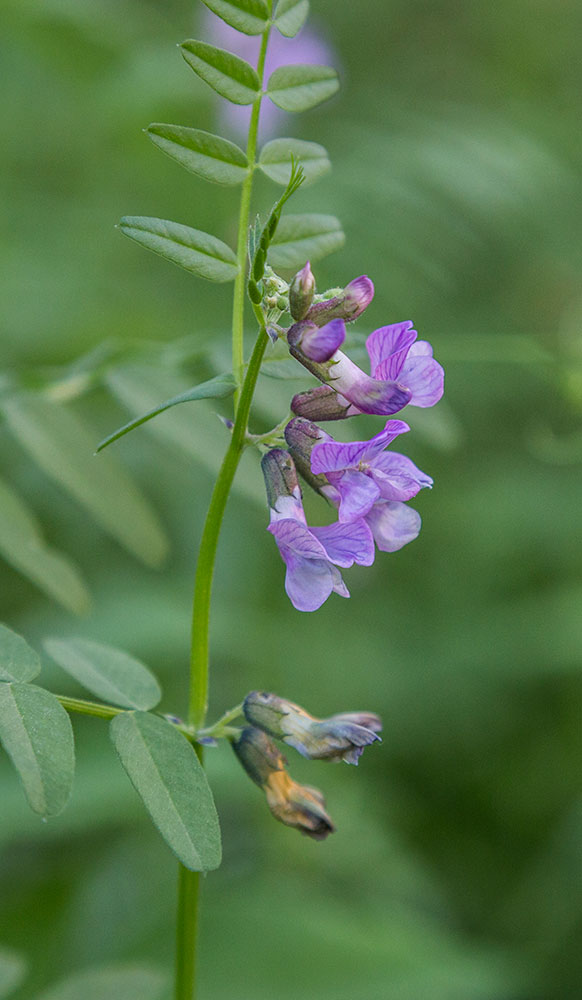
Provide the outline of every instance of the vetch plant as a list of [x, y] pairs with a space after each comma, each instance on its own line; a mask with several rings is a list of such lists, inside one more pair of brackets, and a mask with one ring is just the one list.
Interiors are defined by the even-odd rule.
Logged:
[[[308, 109], [334, 96], [340, 84], [333, 68], [294, 61], [264, 77], [271, 32], [291, 38], [301, 29], [309, 10], [305, 0], [206, 0], [206, 6], [235, 31], [261, 40], [256, 65], [202, 40], [185, 40], [180, 50], [190, 69], [232, 105], [250, 108], [246, 150], [223, 138], [195, 128], [156, 122], [146, 130], [153, 143], [187, 170], [218, 185], [242, 185], [236, 250], [216, 236], [177, 222], [129, 215], [119, 223], [122, 234], [200, 278], [219, 283], [233, 282], [232, 369], [162, 402], [111, 434], [97, 447], [99, 452], [169, 408], [206, 399], [234, 397], [232, 417], [224, 421], [225, 454], [215, 483], [199, 545], [192, 612], [189, 701], [186, 718], [156, 713], [162, 692], [150, 669], [121, 650], [86, 639], [47, 638], [45, 652], [100, 701], [54, 695], [33, 683], [41, 670], [40, 659], [23, 638], [0, 626], [0, 738], [19, 775], [31, 808], [46, 818], [60, 813], [70, 796], [74, 767], [73, 733], [69, 715], [76, 712], [110, 720], [111, 738], [125, 771], [161, 834], [180, 862], [174, 997], [189, 1000], [194, 996], [200, 874], [217, 868], [222, 860], [219, 821], [204, 767], [204, 748], [228, 740], [248, 776], [262, 789], [274, 818], [319, 841], [335, 831], [321, 790], [293, 781], [277, 740], [309, 759], [357, 764], [364, 748], [380, 742], [381, 719], [373, 712], [344, 712], [320, 719], [277, 694], [254, 691], [214, 723], [208, 724], [209, 628], [214, 565], [225, 508], [243, 451], [253, 447], [261, 452], [269, 525], [286, 568], [285, 588], [295, 610], [315, 612], [333, 594], [350, 597], [342, 573], [354, 565], [371, 566], [377, 549], [392, 553], [418, 536], [421, 517], [406, 504], [433, 480], [405, 456], [387, 448], [410, 427], [395, 415], [407, 404], [430, 408], [443, 393], [443, 373], [427, 342], [419, 341], [410, 321], [382, 327], [368, 336], [369, 375], [339, 349], [350, 343], [348, 325], [363, 315], [375, 295], [372, 280], [364, 274], [342, 286], [319, 292], [310, 262], [342, 246], [344, 237], [337, 218], [321, 214], [288, 214], [287, 207], [308, 177], [311, 181], [329, 165], [326, 151], [316, 144], [292, 139], [273, 140], [258, 150], [258, 128], [264, 99], [289, 113]], [[261, 366], [284, 345], [293, 364], [301, 365], [321, 383], [293, 397], [273, 430], [259, 435], [248, 430], [254, 393]], [[371, 439], [340, 443], [318, 424], [361, 414], [390, 417]], [[269, 212], [251, 221], [253, 178], [258, 169], [284, 189]], [[332, 524], [307, 525], [299, 478], [327, 501]], [[250, 358], [244, 351], [245, 307], [252, 313], [257, 332]], [[92, 380], [81, 366], [74, 387]], [[15, 396], [7, 412], [23, 405]]]

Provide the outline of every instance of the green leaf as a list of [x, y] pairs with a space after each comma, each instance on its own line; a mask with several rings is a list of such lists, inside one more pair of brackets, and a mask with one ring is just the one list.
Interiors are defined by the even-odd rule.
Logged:
[[[215, 478], [228, 443], [228, 433], [209, 405], [202, 400], [193, 411], [186, 407], [177, 407], [148, 423], [146, 429], [166, 446], [171, 446], [203, 466]], [[175, 373], [145, 364], [124, 366], [106, 374], [106, 382], [112, 393], [130, 412], [138, 414], [148, 407], [153, 407], [160, 397], [176, 394], [184, 390], [185, 379]], [[258, 467], [256, 450], [248, 448], [243, 454], [233, 485], [233, 491], [265, 509], [265, 495], [261, 472]]]
[[205, 871], [217, 868], [221, 861], [221, 844], [219, 824], [212, 794], [204, 771], [192, 746], [172, 724], [148, 713], [128, 712], [113, 718], [110, 727], [111, 737], [126, 771], [163, 838], [184, 866], [195, 871]]
[[243, 182], [248, 173], [248, 161], [244, 152], [235, 144], [225, 139], [202, 130], [169, 124], [152, 123], [145, 131], [155, 145], [191, 172], [213, 182], [224, 185], [236, 185]]
[[103, 700], [125, 708], [148, 710], [155, 707], [161, 699], [161, 691], [157, 679], [146, 666], [123, 651], [113, 647], [90, 640], [72, 638], [63, 640], [51, 638], [44, 641], [43, 645], [49, 655], [68, 673], [87, 689]]
[[90, 607], [90, 597], [79, 571], [68, 557], [46, 545], [35, 517], [26, 504], [9, 486], [0, 480], [0, 551], [6, 560], [38, 586], [69, 610], [79, 614], [85, 613]]
[[203, 0], [206, 6], [230, 25], [242, 33], [249, 35], [256, 35], [264, 32], [269, 17], [269, 11], [265, 0]]
[[283, 215], [269, 251], [269, 262], [275, 269], [280, 268], [296, 269], [304, 264], [306, 260], [316, 260], [339, 249], [344, 245], [345, 237], [339, 220], [332, 216], [316, 214]]
[[39, 674], [41, 669], [40, 659], [38, 655], [22, 637], [5, 626], [0, 624], [0, 681], [9, 681], [26, 682], [31, 680]]
[[93, 969], [74, 974], [42, 993], [36, 1000], [113, 1000], [162, 1000], [166, 997], [169, 984], [167, 975], [163, 971], [153, 968], [134, 965], [128, 965]]
[[281, 138], [270, 141], [262, 148], [259, 159], [259, 167], [271, 180], [283, 185], [288, 185], [291, 173], [291, 157], [303, 166], [306, 184], [312, 182], [331, 168], [331, 164], [327, 152], [324, 147], [316, 143], [290, 138]]
[[47, 475], [72, 494], [91, 514], [100, 526], [132, 553], [149, 565], [159, 565], [167, 553], [167, 541], [154, 511], [121, 465], [110, 455], [94, 458], [95, 438], [69, 409], [49, 401], [35, 393], [24, 393], [1, 400], [1, 405], [10, 428], [22, 444]]
[[180, 403], [208, 398], [223, 398], [232, 395], [236, 387], [236, 382], [231, 373], [217, 376], [170, 399], [151, 410], [142, 416], [131, 421], [100, 442], [97, 448], [97, 453], [132, 430], [168, 409]]
[[309, 0], [280, 0], [277, 4], [274, 23], [280, 33], [287, 37], [292, 37], [296, 35], [305, 22], [309, 13]]
[[214, 236], [178, 223], [150, 217], [132, 217], [128, 216], [121, 219], [119, 227], [124, 234], [148, 249], [202, 278], [219, 283], [234, 280], [238, 270], [236, 257], [231, 248]]
[[278, 68], [271, 75], [268, 83], [267, 94], [272, 101], [283, 110], [291, 112], [305, 111], [332, 97], [339, 88], [339, 79], [335, 70], [330, 67], [314, 65], [304, 65], [298, 64]]
[[194, 71], [219, 94], [234, 103], [240, 105], [252, 104], [260, 92], [260, 81], [254, 69], [246, 61], [227, 51], [197, 40], [187, 40], [180, 46], [184, 58]]
[[25, 960], [17, 953], [9, 949], [2, 947], [0, 950], [0, 1000], [4, 1000], [18, 988], [25, 976], [27, 969]]
[[44, 816], [55, 816], [63, 810], [70, 796], [74, 772], [74, 747], [72, 726], [68, 715], [55, 696], [49, 692], [30, 684], [14, 683], [0, 683], [0, 739], [20, 776], [28, 802], [34, 811]]

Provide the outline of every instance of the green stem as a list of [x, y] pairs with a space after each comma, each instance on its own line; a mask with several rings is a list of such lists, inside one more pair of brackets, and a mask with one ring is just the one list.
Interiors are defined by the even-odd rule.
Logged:
[[68, 696], [56, 695], [57, 699], [66, 710], [69, 711], [101, 718], [111, 719], [125, 711], [121, 708], [82, 699], [73, 698]]
[[[203, 726], [206, 713], [208, 693], [210, 600], [218, 538], [229, 493], [240, 458], [244, 449], [251, 403], [262, 359], [269, 338], [262, 325], [246, 373], [231, 439], [214, 487], [202, 535], [196, 570], [192, 622], [192, 645], [191, 650], [189, 723], [197, 729]], [[195, 984], [195, 963], [199, 899], [199, 873], [180, 867], [178, 904], [175, 996], [176, 1000], [193, 1000]], [[198, 755], [202, 761], [202, 747], [197, 747]]]
[[246, 435], [251, 403], [261, 363], [269, 339], [263, 326], [260, 331], [248, 365], [229, 447], [226, 453], [214, 487], [201, 539], [195, 579], [192, 625], [190, 702], [188, 722], [197, 729], [203, 728], [206, 711], [208, 694], [209, 641], [210, 602], [215, 559], [219, 535], [225, 508], [236, 470], [246, 443]]
[[[197, 728], [202, 727], [205, 719], [208, 693], [210, 601], [216, 551], [221, 525], [229, 493], [244, 446], [251, 403], [262, 359], [268, 340], [266, 332], [262, 326], [254, 348], [243, 385], [230, 444], [225, 456], [214, 487], [202, 535], [195, 578], [192, 627], [189, 722]], [[199, 899], [199, 874], [180, 866], [178, 901], [175, 1000], [193, 1000], [195, 984], [195, 964]], [[197, 751], [202, 761], [202, 748], [198, 746]]]
[[[263, 93], [261, 89], [253, 105], [249, 127], [246, 153], [249, 166], [249, 171], [242, 187], [238, 226], [237, 251], [238, 272], [234, 283], [232, 326], [232, 356], [233, 372], [238, 387], [235, 396], [235, 411], [239, 403], [240, 389], [243, 379], [244, 357], [244, 317], [247, 245], [253, 178], [256, 161], [258, 126]], [[272, 23], [268, 22], [262, 38], [257, 67], [257, 74], [262, 88], [267, 47]], [[270, 0], [269, 11], [273, 5]]]
[[[269, 20], [263, 33], [257, 68], [261, 89], [252, 108], [247, 145], [248, 174], [242, 187], [238, 229], [237, 248], [238, 271], [233, 292], [232, 345], [233, 374], [238, 384], [235, 394], [235, 421], [230, 444], [224, 458], [212, 495], [202, 535], [196, 569], [192, 618], [192, 637], [190, 667], [189, 723], [197, 728], [204, 727], [208, 695], [210, 601], [218, 538], [229, 493], [240, 458], [244, 449], [251, 403], [263, 355], [268, 339], [261, 316], [259, 334], [244, 379], [244, 315], [246, 280], [247, 235], [249, 223], [253, 178], [256, 161], [257, 140], [265, 60], [271, 25]], [[178, 897], [175, 1000], [193, 1000], [195, 991], [197, 933], [200, 875], [180, 866]], [[202, 764], [202, 748], [198, 746], [197, 751]], [[270, 14], [273, 0], [267, 0]]]
[[[59, 702], [67, 711], [105, 719], [111, 719], [131, 709], [128, 709], [97, 702], [60, 695], [55, 695]], [[196, 735], [192, 727], [170, 720], [173, 725], [191, 742], [195, 742]]]

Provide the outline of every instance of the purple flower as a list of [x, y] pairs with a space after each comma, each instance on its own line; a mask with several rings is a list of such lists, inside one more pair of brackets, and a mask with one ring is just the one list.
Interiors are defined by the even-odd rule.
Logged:
[[366, 275], [362, 275], [348, 283], [343, 290], [333, 297], [313, 304], [307, 314], [307, 319], [321, 325], [334, 318], [342, 319], [347, 322], [355, 321], [365, 310], [374, 297], [374, 286], [370, 278]]
[[[394, 380], [378, 380], [367, 375], [339, 349], [326, 363], [313, 362], [301, 348], [290, 344], [290, 353], [323, 382], [329, 384], [330, 388], [338, 397], [337, 401], [330, 400], [334, 416], [328, 416], [330, 407], [324, 405], [320, 412], [317, 406], [324, 394], [320, 393], [316, 398], [315, 414], [309, 413], [315, 419], [336, 419], [361, 413], [389, 415], [399, 411], [411, 400], [411, 391]], [[292, 399], [291, 409], [300, 415], [306, 415], [301, 403], [307, 397], [308, 405], [313, 411], [312, 397], [307, 393], [302, 393]], [[328, 402], [328, 394], [325, 394], [325, 402]]]
[[418, 536], [422, 520], [417, 512], [403, 501], [415, 495], [421, 488], [432, 485], [432, 479], [424, 474], [407, 457], [393, 453], [382, 454], [382, 449], [398, 434], [410, 428], [403, 421], [388, 421], [385, 429], [369, 442], [359, 442], [345, 445], [337, 442], [315, 424], [301, 418], [295, 418], [286, 427], [285, 434], [291, 455], [305, 480], [340, 510], [340, 523], [349, 517], [364, 518], [380, 551], [395, 552]]
[[371, 333], [367, 339], [366, 346], [370, 358], [372, 375], [376, 380], [396, 380], [407, 387], [411, 393], [410, 404], [424, 408], [435, 405], [443, 395], [444, 387], [444, 372], [440, 364], [434, 360], [431, 345], [425, 341], [417, 341], [417, 333], [410, 320], [401, 323], [379, 328]]
[[[431, 345], [425, 341], [416, 341], [417, 335], [410, 321], [377, 329], [367, 338], [366, 345], [371, 363], [371, 376], [367, 375], [344, 354], [339, 350], [324, 364], [315, 364], [298, 348], [290, 347], [291, 353], [326, 385], [295, 395], [290, 406], [295, 414], [315, 420], [341, 419], [361, 413], [389, 415], [397, 412], [407, 404], [423, 407], [433, 406], [441, 397], [444, 389], [444, 373], [440, 364], [433, 358]], [[312, 308], [306, 318], [311, 319]]]
[[362, 518], [346, 523], [339, 522], [321, 527], [308, 527], [301, 501], [301, 494], [293, 462], [289, 454], [282, 449], [272, 449], [263, 457], [262, 466], [267, 490], [271, 522], [268, 529], [274, 536], [287, 569], [285, 587], [290, 600], [297, 609], [303, 611], [316, 611], [334, 591], [345, 598], [350, 596], [337, 567], [348, 568], [354, 564], [371, 565], [374, 559], [374, 546], [371, 530]]
[[[334, 63], [334, 52], [318, 33], [311, 28], [305, 27], [293, 38], [286, 38], [275, 31], [271, 33], [267, 50], [264, 79], [266, 83], [274, 70], [281, 66], [297, 64], [310, 64], [329, 65]], [[256, 67], [261, 43], [261, 36], [245, 36], [211, 13], [207, 11], [204, 18], [204, 33], [201, 37], [207, 38], [209, 42], [233, 52]], [[222, 123], [235, 138], [246, 140], [252, 107], [234, 105], [226, 101], [221, 101], [218, 107]], [[289, 115], [277, 107], [270, 101], [263, 101], [260, 114], [259, 135], [262, 141], [280, 135]]]
[[298, 350], [310, 360], [319, 363], [326, 362], [334, 355], [345, 339], [345, 323], [340, 319], [333, 319], [321, 327], [309, 321], [297, 322], [290, 327], [287, 333], [288, 344]]
[[255, 691], [248, 694], [243, 703], [243, 712], [248, 722], [296, 749], [305, 758], [335, 761], [343, 760], [356, 765], [365, 747], [381, 739], [377, 734], [382, 728], [382, 721], [376, 714], [367, 712], [343, 713], [323, 719], [315, 718], [299, 706], [276, 695], [266, 692]]
[[409, 425], [400, 420], [388, 420], [384, 429], [370, 440], [344, 444], [329, 438], [314, 445], [311, 455], [311, 468], [314, 475], [324, 474], [327, 480], [339, 493], [339, 521], [343, 522], [366, 515], [379, 499], [401, 502], [411, 499], [424, 487], [432, 487], [433, 480], [418, 469], [412, 461], [404, 455], [385, 451], [386, 447], [399, 435], [410, 430]]

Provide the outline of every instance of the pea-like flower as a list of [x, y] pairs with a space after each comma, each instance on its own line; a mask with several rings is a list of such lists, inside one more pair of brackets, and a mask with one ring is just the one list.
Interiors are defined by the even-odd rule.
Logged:
[[426, 341], [418, 341], [412, 322], [408, 321], [378, 328], [370, 334], [366, 342], [366, 348], [370, 358], [372, 375], [376, 380], [396, 380], [407, 387], [411, 392], [410, 405], [424, 408], [433, 406], [441, 399], [444, 389], [444, 372], [440, 364], [434, 359], [431, 345]]
[[323, 326], [319, 326], [306, 320], [295, 323], [288, 331], [287, 336], [289, 345], [304, 356], [312, 361], [319, 363], [328, 361], [338, 350], [345, 339], [346, 334], [344, 321], [340, 319], [333, 319]]
[[295, 608], [302, 611], [316, 611], [334, 591], [344, 597], [350, 597], [338, 567], [347, 568], [354, 564], [371, 565], [374, 559], [374, 544], [371, 530], [362, 518], [346, 523], [337, 522], [320, 527], [308, 527], [301, 500], [301, 494], [293, 461], [290, 455], [282, 449], [272, 449], [261, 459], [270, 510], [270, 524], [268, 529], [274, 537], [286, 566], [285, 589]]
[[295, 782], [285, 769], [285, 759], [265, 732], [257, 728], [250, 726], [244, 728], [232, 743], [233, 749], [243, 767], [253, 782], [264, 791], [270, 811], [277, 820], [316, 840], [323, 840], [336, 829], [326, 810], [324, 797], [318, 789]]
[[306, 314], [308, 320], [321, 326], [333, 319], [340, 319], [346, 322], [353, 322], [363, 313], [374, 297], [374, 284], [367, 275], [361, 275], [348, 283], [345, 287], [329, 297], [313, 304]]
[[341, 443], [326, 435], [327, 439], [316, 443], [311, 453], [311, 469], [315, 475], [324, 474], [330, 484], [337, 489], [339, 496], [339, 521], [345, 521], [366, 515], [379, 499], [402, 502], [412, 499], [423, 487], [432, 487], [434, 481], [425, 474], [406, 456], [393, 452], [385, 452], [386, 448], [397, 436], [410, 430], [409, 425], [402, 420], [388, 420], [383, 430], [368, 441]]
[[343, 713], [324, 719], [315, 718], [298, 705], [270, 693], [255, 691], [248, 694], [243, 704], [243, 711], [247, 721], [294, 748], [306, 758], [345, 762], [356, 765], [365, 747], [382, 739], [377, 734], [382, 728], [381, 719], [375, 714], [367, 712]]
[[[312, 359], [302, 348], [290, 342], [289, 352], [327, 387], [327, 392], [316, 395], [315, 413], [313, 409], [312, 390], [294, 397], [290, 406], [293, 412], [316, 420], [337, 419], [361, 413], [388, 415], [398, 412], [411, 400], [412, 393], [406, 386], [394, 380], [373, 378], [365, 373], [342, 351], [337, 350], [322, 363]], [[306, 396], [310, 410], [309, 415], [302, 405]], [[326, 397], [333, 393], [337, 399], [330, 400]], [[337, 320], [328, 322], [327, 327], [331, 327]], [[324, 407], [317, 406], [323, 397]], [[318, 342], [314, 334], [313, 342]]]
[[[306, 481], [342, 512], [340, 517], [363, 516], [380, 551], [396, 552], [417, 537], [421, 527], [421, 516], [403, 501], [415, 495], [423, 486], [432, 486], [432, 479], [424, 474], [408, 459], [403, 455], [374, 453], [375, 445], [386, 444], [394, 432], [394, 425], [400, 425], [396, 433], [408, 430], [408, 425], [401, 421], [388, 421], [385, 430], [368, 442], [358, 442], [353, 445], [342, 445], [311, 421], [295, 417], [285, 428], [286, 441], [297, 468]], [[354, 448], [354, 454], [347, 455], [347, 461], [352, 461], [360, 455], [358, 464], [324, 472], [319, 470], [336, 458], [340, 467], [346, 460], [346, 453], [334, 451], [320, 453], [321, 466], [311, 462], [315, 449], [324, 445], [331, 449]]]
[[371, 364], [371, 376], [367, 375], [339, 350], [325, 365], [310, 364], [308, 359], [303, 358], [300, 351], [291, 347], [291, 353], [326, 385], [296, 395], [291, 403], [292, 412], [313, 420], [326, 420], [341, 419], [361, 413], [392, 415], [407, 404], [425, 408], [434, 405], [442, 397], [444, 389], [444, 373], [440, 364], [434, 359], [431, 345], [425, 341], [417, 341], [417, 333], [409, 321], [377, 329], [367, 338], [366, 345]]

